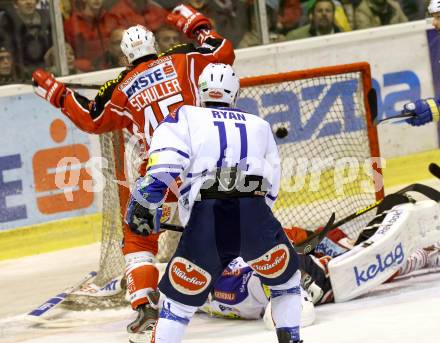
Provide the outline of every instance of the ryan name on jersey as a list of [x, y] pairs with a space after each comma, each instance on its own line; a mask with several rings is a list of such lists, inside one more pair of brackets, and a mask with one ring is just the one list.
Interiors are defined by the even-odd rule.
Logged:
[[213, 118], [218, 119], [232, 119], [240, 121], [246, 121], [245, 115], [243, 113], [230, 111], [231, 110], [211, 110], [211, 111]]

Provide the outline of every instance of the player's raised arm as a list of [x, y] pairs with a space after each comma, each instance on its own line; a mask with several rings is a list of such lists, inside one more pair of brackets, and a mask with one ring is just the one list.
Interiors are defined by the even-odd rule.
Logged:
[[185, 5], [179, 5], [168, 15], [167, 19], [171, 25], [175, 26], [176, 28], [190, 39], [197, 41], [199, 47], [189, 44], [179, 45], [164, 53], [166, 54], [181, 53], [200, 53], [211, 62], [218, 62], [232, 65], [235, 59], [234, 49], [230, 41], [222, 37], [212, 29], [211, 20], [195, 10], [191, 6]]
[[102, 133], [124, 128], [130, 125], [134, 120], [133, 112], [138, 108], [130, 108], [130, 91], [120, 86], [125, 81], [138, 75], [140, 69], [145, 70], [139, 66], [142, 62], [157, 60], [157, 52], [155, 46], [155, 39], [153, 33], [139, 25], [125, 29], [121, 42], [121, 49], [131, 66], [123, 71], [115, 78], [104, 83], [100, 88], [95, 98], [91, 100], [65, 87], [63, 83], [55, 79], [53, 75], [42, 69], [35, 70], [33, 74], [33, 80], [36, 86], [35, 93], [62, 111], [72, 122], [82, 130], [91, 133]]
[[124, 71], [115, 78], [104, 83], [93, 101], [67, 87], [61, 82], [56, 80], [52, 74], [42, 69], [36, 69], [32, 75], [36, 94], [44, 99], [60, 110], [79, 128], [84, 131], [91, 133], [99, 133], [106, 132], [127, 127], [130, 123], [129, 118], [117, 114], [112, 108], [121, 108], [112, 101], [113, 93], [119, 83], [128, 71]]

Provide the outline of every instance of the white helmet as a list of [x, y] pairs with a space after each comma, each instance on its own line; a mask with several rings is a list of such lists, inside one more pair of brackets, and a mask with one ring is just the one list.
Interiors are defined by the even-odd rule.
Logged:
[[206, 66], [199, 77], [198, 86], [202, 105], [208, 102], [219, 103], [224, 103], [234, 107], [237, 97], [238, 99], [239, 87], [240, 89], [239, 79], [230, 65], [218, 63], [211, 63]]
[[152, 32], [148, 30], [142, 25], [137, 25], [129, 28], [124, 31], [120, 46], [122, 51], [127, 58], [129, 63], [130, 63], [137, 59], [147, 55], [153, 54], [157, 54], [157, 51], [155, 47], [155, 38]]
[[431, 0], [428, 7], [428, 11], [431, 15], [435, 13], [440, 12], [440, 0]]

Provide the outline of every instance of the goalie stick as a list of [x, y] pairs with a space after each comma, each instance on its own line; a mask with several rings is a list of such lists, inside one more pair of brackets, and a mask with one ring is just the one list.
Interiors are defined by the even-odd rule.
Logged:
[[440, 166], [435, 163], [430, 163], [429, 168], [430, 173], [437, 178], [439, 178], [440, 180]]
[[318, 233], [315, 233], [299, 244], [295, 245], [294, 246], [295, 251], [300, 254], [307, 254], [312, 252], [321, 241], [324, 237], [328, 231], [335, 227], [334, 223], [335, 219], [335, 213], [332, 213], [332, 214], [329, 220], [323, 230]]
[[61, 293], [49, 299], [44, 303], [37, 308], [28, 313], [25, 317], [27, 319], [34, 322], [45, 322], [46, 318], [48, 312], [52, 310], [64, 301], [67, 297], [69, 295], [80, 288], [80, 287], [93, 278], [97, 275], [97, 272], [93, 271], [88, 274], [76, 284], [66, 289]]
[[294, 246], [296, 252], [302, 254], [307, 254], [311, 253], [326, 235], [329, 231], [342, 225], [373, 209], [377, 207], [382, 201], [382, 198], [374, 203], [342, 219], [335, 223], [334, 222], [335, 218], [335, 214], [333, 212], [329, 221], [325, 227], [320, 231], [315, 233], [310, 236], [305, 240], [299, 244]]
[[[335, 214], [333, 213], [329, 221], [322, 231], [313, 234], [304, 241], [294, 246], [296, 252], [302, 254], [307, 254], [313, 251], [329, 231], [340, 226], [345, 224], [350, 221], [379, 206], [383, 199], [380, 199], [374, 203], [334, 223], [335, 218]], [[422, 184], [413, 184], [395, 192], [401, 194], [410, 191], [415, 191], [421, 193], [430, 198], [438, 202], [440, 201], [440, 193], [433, 189]], [[429, 170], [432, 175], [440, 179], [440, 167], [435, 163], [430, 163]], [[183, 227], [167, 224], [161, 224], [161, 229], [179, 232], [183, 232]]]
[[[335, 217], [334, 212], [325, 227], [319, 232], [313, 234], [304, 241], [294, 246], [296, 252], [302, 254], [307, 254], [313, 251], [329, 231], [345, 224], [350, 221], [379, 206], [383, 199], [381, 199], [364, 208], [334, 223]], [[406, 187], [396, 192], [402, 194], [409, 191], [415, 191], [421, 193], [430, 198], [438, 202], [440, 201], [440, 193], [433, 189], [422, 184], [417, 184], [417, 183]], [[161, 229], [179, 232], [183, 232], [184, 228], [182, 227], [163, 223], [160, 225]], [[440, 179], [440, 167], [435, 163], [430, 163], [429, 170], [432, 175]]]

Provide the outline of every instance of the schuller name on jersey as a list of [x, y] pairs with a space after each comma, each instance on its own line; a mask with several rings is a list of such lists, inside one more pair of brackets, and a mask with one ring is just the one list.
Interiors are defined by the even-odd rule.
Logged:
[[128, 98], [132, 106], [139, 110], [148, 106], [153, 102], [160, 100], [181, 92], [182, 90], [178, 80], [176, 71], [171, 61], [165, 61], [165, 62], [138, 74], [127, 86], [122, 89]]

